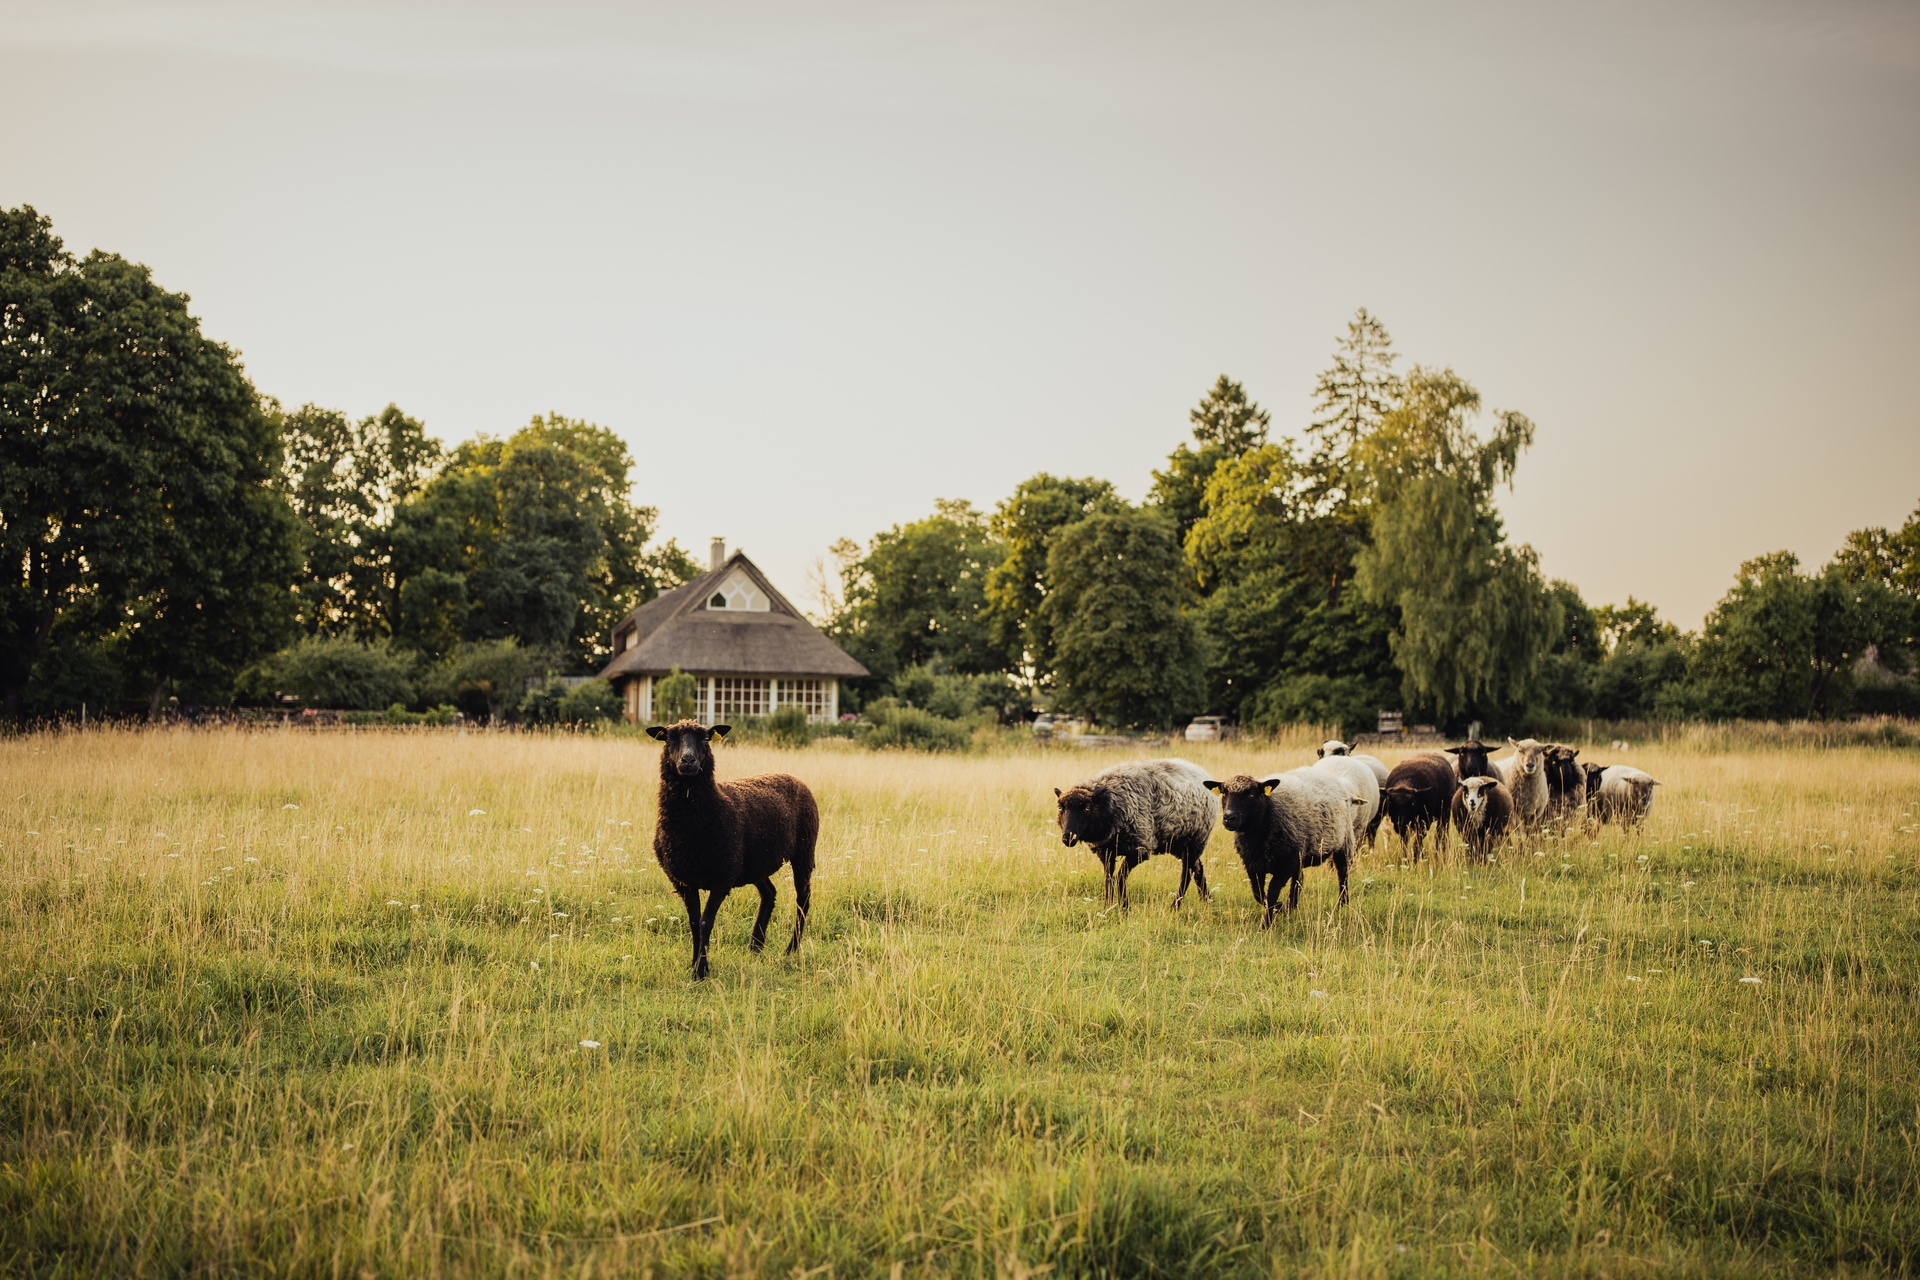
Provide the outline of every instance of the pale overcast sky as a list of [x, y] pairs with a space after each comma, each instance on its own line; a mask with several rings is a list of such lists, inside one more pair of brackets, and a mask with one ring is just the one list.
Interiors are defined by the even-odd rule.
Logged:
[[339, 4], [0, 0], [0, 205], [33, 204], [77, 252], [101, 246], [149, 264], [244, 361], [263, 392], [367, 414], [393, 400], [449, 442], [555, 410], [616, 428], [638, 457], [637, 493], [698, 556], [716, 533], [745, 548], [803, 605], [806, 565], [834, 540], [921, 517], [939, 496], [991, 505], [1036, 470], [1107, 476], [1134, 498], [1186, 429], [1186, 410], [1221, 371], [1242, 380], [1288, 432], [1307, 419], [1313, 376], [1356, 306], [1381, 315], [1407, 359], [1456, 368], [1496, 407], [1526, 411], [1540, 434], [1504, 504], [1512, 533], [1598, 604], [1637, 594], [1694, 627], [1745, 557], [1784, 546], [1817, 563], [1855, 526], [1903, 521], [1920, 490], [1920, 5], [1907, 3], [1339, 4]]

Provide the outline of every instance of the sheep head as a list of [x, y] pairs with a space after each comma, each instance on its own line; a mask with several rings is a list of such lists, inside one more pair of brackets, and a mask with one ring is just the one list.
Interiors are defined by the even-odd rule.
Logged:
[[1345, 756], [1350, 754], [1351, 749], [1349, 745], [1339, 740], [1328, 740], [1317, 749], [1317, 757], [1324, 758], [1331, 756]]
[[1477, 776], [1462, 780], [1460, 787], [1460, 802], [1466, 813], [1476, 815], [1482, 812], [1487, 804], [1488, 792], [1499, 784], [1496, 778]]
[[1230, 833], [1255, 829], [1269, 811], [1266, 800], [1277, 785], [1277, 779], [1258, 780], [1246, 775], [1237, 775], [1222, 782], [1209, 779], [1203, 784], [1206, 788], [1220, 795], [1222, 799], [1222, 824]]
[[1103, 786], [1076, 785], [1063, 792], [1056, 787], [1057, 807], [1056, 821], [1060, 828], [1062, 843], [1069, 848], [1083, 842], [1097, 846], [1111, 837], [1114, 825], [1109, 794]]
[[1516, 752], [1515, 765], [1520, 775], [1531, 776], [1541, 770], [1547, 747], [1533, 738], [1517, 741], [1509, 737], [1508, 744]]
[[730, 732], [730, 726], [722, 724], [706, 728], [690, 718], [668, 726], [652, 726], [647, 731], [650, 736], [663, 743], [662, 776], [671, 772], [686, 779], [712, 775], [714, 768], [714, 760], [711, 744], [713, 740], [723, 737]]

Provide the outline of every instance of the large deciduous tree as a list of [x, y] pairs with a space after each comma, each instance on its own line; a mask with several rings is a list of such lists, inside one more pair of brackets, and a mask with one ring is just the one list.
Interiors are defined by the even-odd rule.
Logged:
[[1056, 689], [1065, 708], [1090, 714], [1103, 724], [1164, 727], [1178, 714], [1198, 710], [1204, 693], [1201, 656], [1193, 621], [1182, 611], [1184, 573], [1177, 527], [1165, 513], [1151, 509], [1094, 514], [1062, 530], [1052, 542], [1047, 568], [1051, 589], [1042, 608], [1054, 641]]
[[302, 523], [305, 568], [294, 588], [302, 629], [311, 634], [352, 634], [369, 638], [392, 634], [401, 615], [393, 565], [392, 520], [394, 509], [417, 491], [443, 458], [440, 445], [425, 434], [424, 426], [394, 405], [355, 424], [338, 411], [308, 404], [290, 412], [271, 411], [278, 417], [286, 453], [286, 474], [294, 508]]
[[1108, 481], [1091, 478], [1059, 477], [1042, 472], [1020, 483], [1012, 495], [999, 505], [990, 522], [991, 531], [1005, 549], [1005, 558], [988, 574], [984, 589], [995, 644], [1020, 665], [1030, 668], [1037, 686], [1051, 683], [1054, 644], [1042, 607], [1048, 593], [1047, 556], [1057, 532], [1095, 513], [1122, 510], [1126, 505]]
[[825, 629], [884, 683], [915, 664], [961, 675], [1007, 670], [1010, 655], [996, 639], [987, 611], [986, 583], [1006, 554], [983, 514], [964, 501], [940, 500], [932, 516], [876, 534], [866, 549], [843, 545], [835, 549], [841, 563], [841, 606]]
[[1192, 436], [1197, 449], [1183, 441], [1169, 457], [1167, 469], [1154, 472], [1150, 500], [1172, 518], [1182, 540], [1203, 511], [1206, 486], [1215, 469], [1226, 459], [1238, 457], [1266, 443], [1271, 414], [1251, 399], [1241, 384], [1222, 374], [1189, 414]]
[[590, 665], [605, 658], [612, 626], [627, 610], [696, 572], [676, 543], [648, 550], [655, 510], [632, 503], [629, 475], [633, 464], [624, 444], [606, 428], [556, 416], [538, 417], [506, 440], [479, 438], [456, 447], [443, 470], [396, 510], [392, 536], [398, 606], [393, 632], [404, 642], [433, 656], [445, 656], [456, 641], [516, 640], [526, 646], [556, 652], [572, 665]]
[[1533, 695], [1541, 663], [1563, 624], [1556, 602], [1543, 581], [1532, 548], [1508, 545], [1492, 496], [1499, 484], [1510, 483], [1521, 453], [1533, 441], [1534, 425], [1518, 412], [1499, 413], [1486, 440], [1474, 433], [1469, 420], [1480, 409], [1480, 394], [1451, 371], [1415, 368], [1407, 378], [1401, 399], [1360, 447], [1371, 493], [1371, 541], [1356, 560], [1357, 584], [1371, 602], [1398, 611], [1391, 647], [1410, 706], [1445, 721], [1478, 710], [1521, 706]]
[[[280, 642], [290, 625], [298, 548], [296, 525], [281, 484], [279, 435], [231, 351], [203, 335], [183, 296], [158, 287], [145, 267], [99, 251], [77, 262], [34, 209], [0, 210], [0, 554], [9, 568], [0, 584], [0, 697], [10, 715], [57, 710], [76, 693], [38, 681], [40, 706], [28, 706], [38, 678], [56, 669], [86, 669], [121, 686], [143, 688], [156, 712], [169, 687], [199, 699], [223, 696], [234, 671]], [[105, 653], [111, 661], [90, 664], [83, 655]]]

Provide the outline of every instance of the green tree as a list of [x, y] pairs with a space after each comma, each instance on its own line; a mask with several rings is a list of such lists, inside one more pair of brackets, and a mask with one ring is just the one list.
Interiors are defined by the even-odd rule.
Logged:
[[1733, 587], [1710, 614], [1692, 654], [1688, 710], [1718, 718], [1784, 719], [1843, 715], [1850, 709], [1857, 665], [1869, 647], [1883, 642], [1909, 619], [1895, 593], [1881, 581], [1850, 579], [1844, 564], [1834, 564], [1815, 575], [1801, 574], [1794, 554], [1782, 550], [1747, 561], [1741, 567]]
[[504, 441], [482, 437], [457, 447], [440, 473], [395, 512], [393, 542], [399, 611], [394, 634], [425, 653], [446, 653], [450, 642], [511, 638], [561, 653], [569, 666], [592, 666], [606, 659], [612, 625], [635, 605], [695, 573], [693, 564], [675, 543], [647, 550], [656, 511], [631, 503], [628, 476], [632, 463], [623, 443], [607, 429], [558, 417], [539, 418]]
[[146, 268], [98, 250], [79, 262], [66, 252], [47, 220], [25, 206], [0, 212], [0, 554], [14, 569], [0, 585], [0, 701], [14, 718], [29, 710], [25, 697], [41, 662], [114, 664], [120, 684], [145, 688], [156, 713], [170, 686], [195, 699], [224, 699], [235, 672], [279, 643], [291, 625], [290, 585], [296, 572], [297, 529], [280, 482], [280, 439], [231, 350], [203, 336], [185, 297], [159, 288]]
[[1543, 656], [1555, 642], [1562, 621], [1530, 547], [1508, 546], [1493, 499], [1497, 485], [1510, 482], [1521, 453], [1533, 440], [1534, 426], [1519, 413], [1497, 414], [1491, 436], [1483, 441], [1468, 424], [1481, 405], [1478, 393], [1450, 370], [1430, 371], [1415, 367], [1406, 381], [1403, 396], [1358, 451], [1373, 498], [1370, 543], [1356, 559], [1356, 583], [1368, 600], [1398, 615], [1390, 646], [1402, 678], [1402, 693], [1411, 706], [1446, 721], [1474, 711], [1522, 706], [1534, 693]]
[[1290, 444], [1266, 444], [1218, 466], [1208, 485], [1202, 514], [1185, 539], [1185, 563], [1200, 600], [1195, 617], [1206, 643], [1208, 709], [1239, 714], [1248, 724], [1276, 725], [1302, 720], [1357, 729], [1393, 698], [1395, 679], [1387, 644], [1388, 616], [1342, 587], [1351, 569], [1332, 517], [1314, 511], [1304, 490], [1304, 471]]
[[1204, 694], [1200, 648], [1193, 624], [1180, 608], [1184, 574], [1178, 532], [1171, 519], [1157, 510], [1098, 513], [1066, 528], [1056, 536], [1049, 555], [1048, 574], [1052, 587], [1042, 607], [1054, 639], [1056, 683], [1062, 703], [1109, 725], [1166, 726], [1176, 714], [1197, 709]]
[[919, 663], [960, 674], [1002, 671], [1010, 665], [1008, 652], [997, 642], [987, 611], [986, 582], [1006, 556], [1004, 546], [994, 537], [985, 516], [965, 501], [939, 500], [934, 515], [875, 535], [863, 553], [840, 547], [843, 605], [825, 629], [881, 681], [888, 681], [905, 668]]
[[1306, 465], [1309, 498], [1317, 508], [1337, 510], [1352, 507], [1366, 495], [1356, 491], [1364, 483], [1365, 471], [1355, 467], [1363, 443], [1369, 439], [1399, 402], [1405, 387], [1393, 368], [1397, 358], [1385, 327], [1363, 307], [1358, 310], [1336, 347], [1331, 365], [1317, 377], [1315, 389], [1315, 417], [1306, 429], [1312, 446]]
[[239, 679], [242, 690], [257, 701], [274, 702], [284, 693], [311, 707], [360, 710], [381, 709], [414, 701], [417, 658], [411, 654], [394, 648], [386, 638], [365, 642], [343, 636], [309, 636], [249, 668]]
[[1266, 443], [1271, 414], [1249, 398], [1243, 386], [1222, 374], [1189, 414], [1193, 438], [1199, 449], [1182, 442], [1169, 457], [1166, 471], [1155, 471], [1150, 502], [1164, 510], [1175, 522], [1181, 538], [1203, 514], [1206, 484], [1222, 461], [1242, 455]]
[[1601, 647], [1610, 654], [1626, 643], [1643, 646], [1676, 642], [1680, 633], [1676, 626], [1660, 618], [1654, 606], [1629, 595], [1624, 606], [1603, 605], [1594, 610], [1594, 623], [1598, 629]]
[[653, 685], [653, 719], [655, 723], [670, 724], [695, 717], [699, 695], [699, 687], [695, 678], [676, 667]]
[[1109, 481], [1090, 478], [1056, 477], [1043, 472], [1021, 482], [1010, 497], [1000, 503], [990, 522], [990, 531], [1006, 551], [1004, 558], [987, 574], [984, 589], [993, 642], [1002, 653], [1016, 657], [1032, 670], [1035, 684], [1044, 686], [1051, 682], [1053, 643], [1041, 609], [1048, 592], [1047, 557], [1053, 538], [1060, 530], [1096, 512], [1111, 512], [1126, 508]]
[[423, 425], [391, 404], [379, 414], [352, 424], [343, 413], [310, 404], [288, 413], [270, 405], [269, 414], [278, 421], [286, 452], [285, 471], [294, 509], [302, 523], [305, 568], [294, 588], [302, 627], [309, 633], [349, 633], [368, 637], [392, 634], [400, 605], [392, 560], [391, 524], [394, 508], [418, 490], [441, 459], [441, 446], [426, 436]]

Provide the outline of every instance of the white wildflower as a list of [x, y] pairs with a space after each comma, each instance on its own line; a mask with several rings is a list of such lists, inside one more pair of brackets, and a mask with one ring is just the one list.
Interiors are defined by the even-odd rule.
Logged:
[[589, 1039], [584, 1039], [579, 1042], [581, 1048], [592, 1049], [600, 1049], [601, 1043], [595, 1040]]
[[468, 816], [485, 816], [486, 812], [484, 809], [477, 808], [469, 809]]

